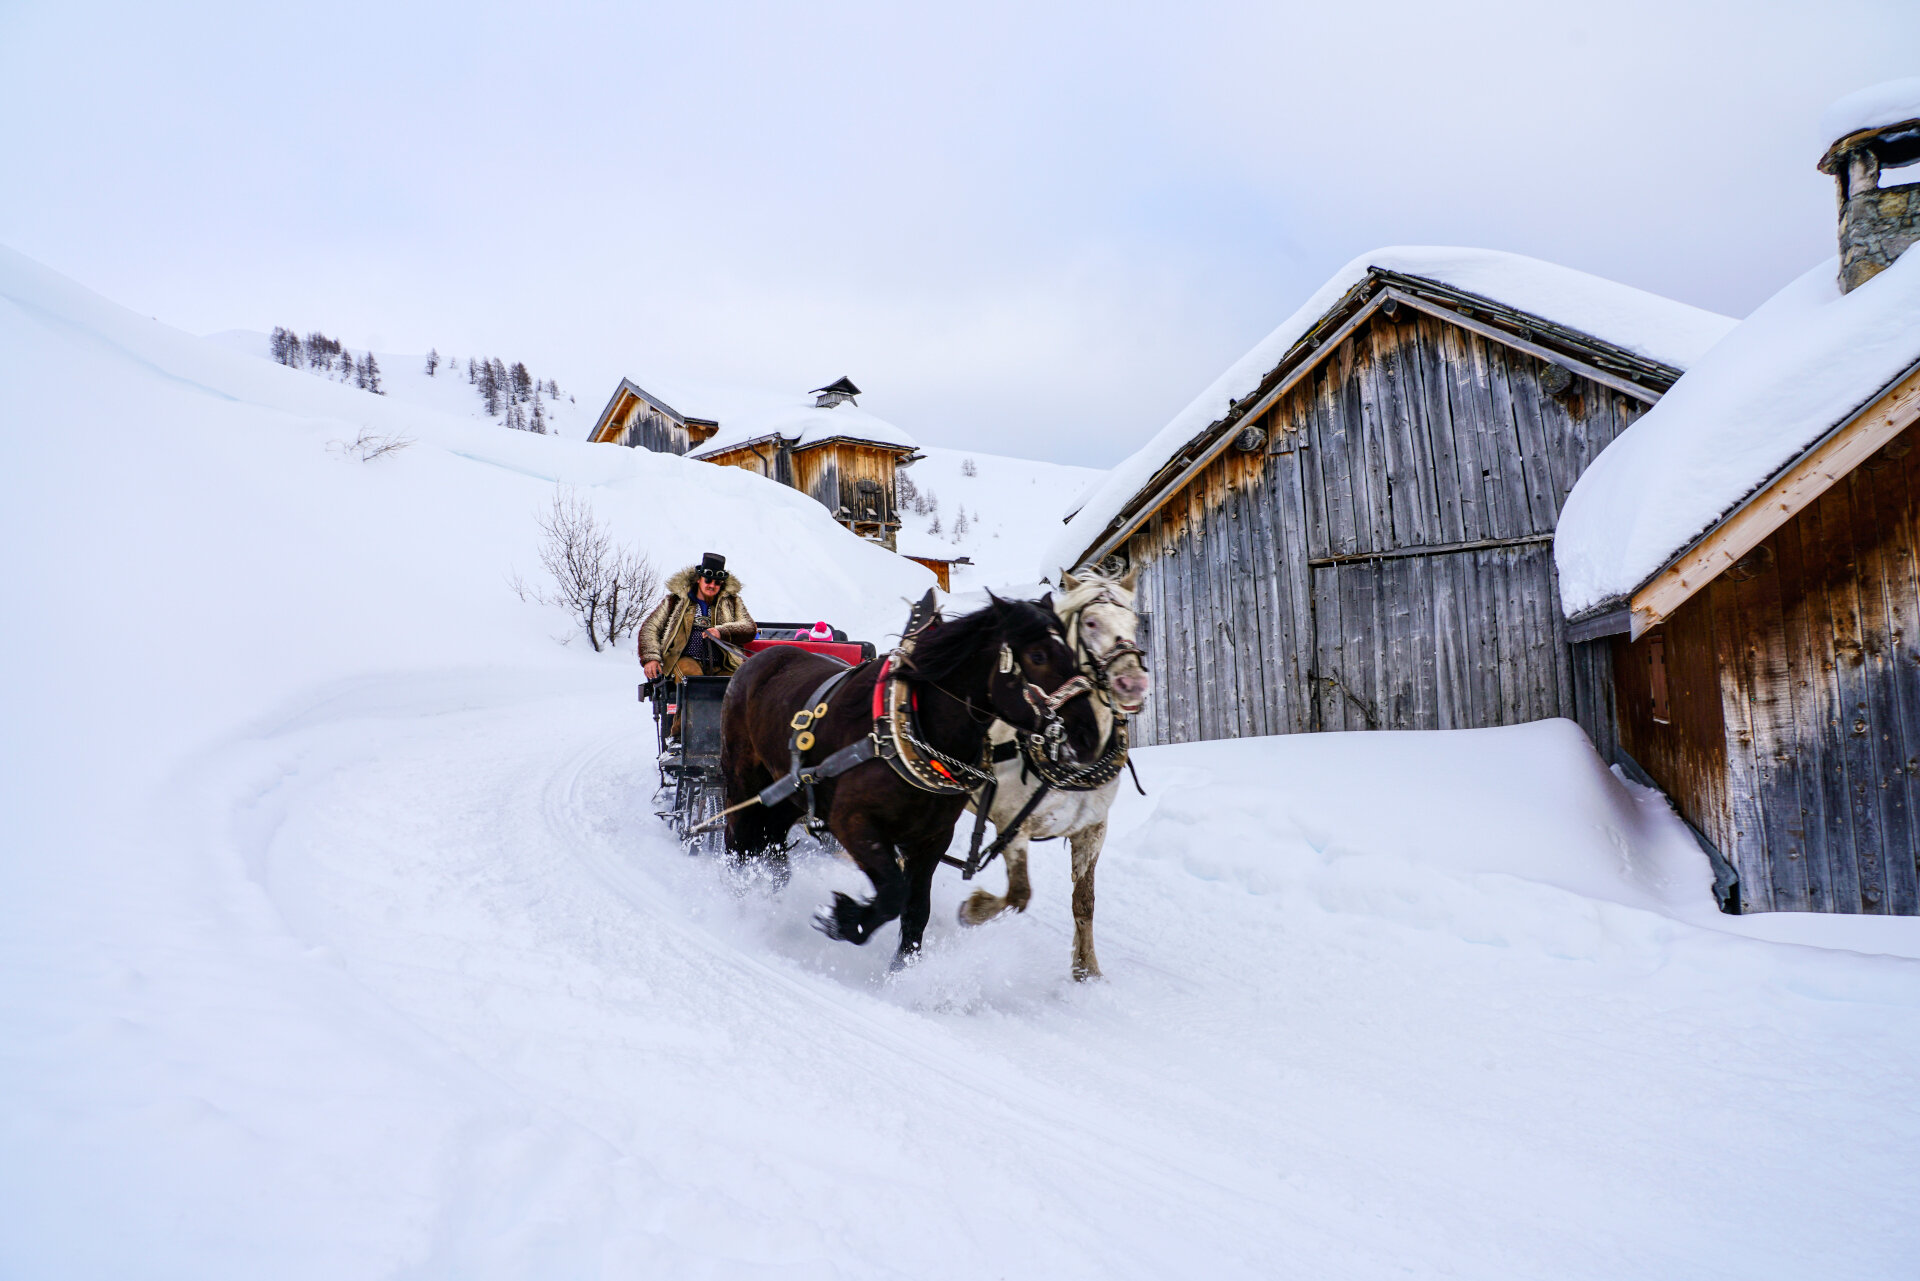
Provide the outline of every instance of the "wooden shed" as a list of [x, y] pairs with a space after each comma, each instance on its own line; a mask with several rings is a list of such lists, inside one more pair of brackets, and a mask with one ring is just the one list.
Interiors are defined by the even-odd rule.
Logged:
[[920, 458], [917, 444], [897, 427], [859, 408], [853, 398], [860, 390], [845, 378], [813, 392], [813, 405], [781, 405], [765, 413], [745, 415], [694, 455], [704, 461], [743, 468], [808, 493], [854, 533], [894, 549], [900, 524], [895, 483], [896, 471]]
[[1320, 730], [1471, 728], [1567, 715], [1597, 734], [1612, 721], [1605, 646], [1575, 647], [1558, 604], [1551, 547], [1561, 502], [1588, 462], [1637, 417], [1733, 322], [1626, 287], [1517, 256], [1457, 250], [1396, 250], [1357, 259], [1130, 462], [1073, 517], [1060, 561], [1137, 568], [1148, 656], [1158, 680], [1136, 737], [1156, 743]]
[[[1720, 865], [1724, 909], [1920, 914], [1920, 464], [1920, 254], [1883, 253], [1890, 236], [1870, 227], [1846, 189], [1849, 166], [1841, 158], [1842, 258], [1795, 282], [1756, 312], [1682, 380], [1671, 397], [1604, 455], [1577, 488], [1562, 525], [1560, 557], [1577, 628], [1612, 635], [1619, 755], [1624, 764], [1665, 791]], [[1908, 120], [1908, 141], [1920, 140], [1920, 120]], [[1920, 205], [1920, 181], [1903, 190]]]
[[720, 426], [716, 421], [683, 415], [630, 380], [623, 378], [591, 430], [588, 439], [595, 443], [610, 443], [683, 456], [713, 436]]

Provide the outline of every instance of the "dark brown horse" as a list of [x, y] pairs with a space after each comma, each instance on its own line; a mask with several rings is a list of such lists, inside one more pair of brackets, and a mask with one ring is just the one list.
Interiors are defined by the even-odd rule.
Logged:
[[[1078, 676], [1078, 665], [1050, 602], [1009, 601], [991, 597], [987, 608], [955, 619], [937, 621], [917, 636], [909, 660], [895, 674], [907, 680], [917, 707], [919, 739], [954, 761], [980, 763], [990, 725], [997, 719], [1038, 734], [1052, 728], [1066, 760], [1089, 762], [1100, 747], [1100, 729], [1089, 699], [1081, 694], [1051, 707], [1047, 697]], [[829, 936], [863, 945], [887, 920], [902, 919], [896, 968], [917, 953], [928, 918], [931, 881], [967, 802], [966, 793], [939, 794], [916, 787], [884, 759], [870, 759], [815, 789], [817, 815], [873, 882], [875, 896], [864, 904], [842, 893], [816, 914], [815, 925]], [[829, 658], [782, 646], [751, 657], [733, 677], [722, 705], [722, 766], [729, 806], [743, 804], [789, 770], [790, 721], [839, 665]], [[873, 730], [876, 688], [883, 659], [857, 667], [832, 693], [828, 713], [810, 726], [815, 742], [803, 759], [814, 765]], [[727, 818], [727, 846], [733, 856], [783, 856], [789, 828], [806, 813], [803, 791], [770, 806], [748, 805]]]

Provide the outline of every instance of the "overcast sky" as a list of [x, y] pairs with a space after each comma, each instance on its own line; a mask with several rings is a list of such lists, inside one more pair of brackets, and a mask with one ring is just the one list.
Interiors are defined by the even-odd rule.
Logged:
[[868, 390], [861, 403], [931, 443], [1105, 466], [1132, 450], [1350, 257], [1381, 244], [1481, 245], [1535, 255], [1738, 316], [1834, 248], [1832, 183], [1814, 170], [1821, 108], [1859, 86], [1920, 71], [1920, 4], [1877, 2], [1555, 5], [1481, 3], [954, 5], [162, 5], [0, 0], [0, 240], [135, 309], [195, 332], [286, 324], [389, 350], [500, 354], [597, 401], [625, 374], [697, 415], [709, 385], [807, 389], [846, 373]]

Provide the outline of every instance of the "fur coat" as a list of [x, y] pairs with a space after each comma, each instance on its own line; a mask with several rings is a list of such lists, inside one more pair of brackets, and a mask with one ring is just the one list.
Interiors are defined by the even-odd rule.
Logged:
[[[639, 629], [638, 646], [640, 662], [659, 661], [666, 672], [672, 672], [692, 633], [696, 612], [692, 601], [700, 567], [691, 565], [675, 573], [667, 583], [668, 593]], [[741, 581], [732, 575], [710, 606], [709, 626], [719, 629], [721, 639], [737, 647], [754, 638], [757, 628], [741, 597]], [[732, 663], [723, 655], [717, 655], [716, 668], [731, 670]]]

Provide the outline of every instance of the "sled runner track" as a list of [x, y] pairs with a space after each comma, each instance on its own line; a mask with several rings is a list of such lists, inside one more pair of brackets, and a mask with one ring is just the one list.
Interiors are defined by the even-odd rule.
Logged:
[[[629, 903], [720, 966], [769, 984], [803, 1008], [807, 1018], [822, 1021], [819, 1037], [853, 1036], [915, 1066], [992, 1114], [1018, 1118], [1026, 1139], [1057, 1143], [1060, 1151], [1081, 1151], [1079, 1160], [1113, 1178], [1117, 1172], [1100, 1161], [1097, 1148], [1122, 1149], [1137, 1166], [1126, 1178], [1145, 1196], [1179, 1192], [1184, 1200], [1203, 1187], [1210, 1196], [1251, 1205], [1265, 1205], [1267, 1200], [1191, 1166], [1172, 1163], [1144, 1140], [1125, 1137], [1115, 1128], [1085, 1122], [1085, 1112], [1060, 1088], [1028, 1078], [1014, 1080], [1006, 1065], [969, 1046], [958, 1045], [937, 1023], [857, 989], [823, 990], [788, 967], [755, 955], [684, 918], [667, 899], [665, 886], [640, 868], [647, 857], [686, 858], [668, 839], [622, 851], [617, 841], [601, 841], [579, 820], [592, 811], [584, 788], [597, 766], [632, 751], [632, 734], [616, 731], [581, 749], [553, 770], [543, 794], [546, 823], [589, 871]], [[951, 1055], [937, 1054], [890, 1020], [919, 1017], [918, 1036], [931, 1030], [946, 1043]], [[766, 904], [768, 911], [797, 910], [792, 893]], [[1141, 1168], [1161, 1171], [1157, 1180], [1140, 1179]], [[991, 944], [984, 936], [969, 936], [974, 945]]]

